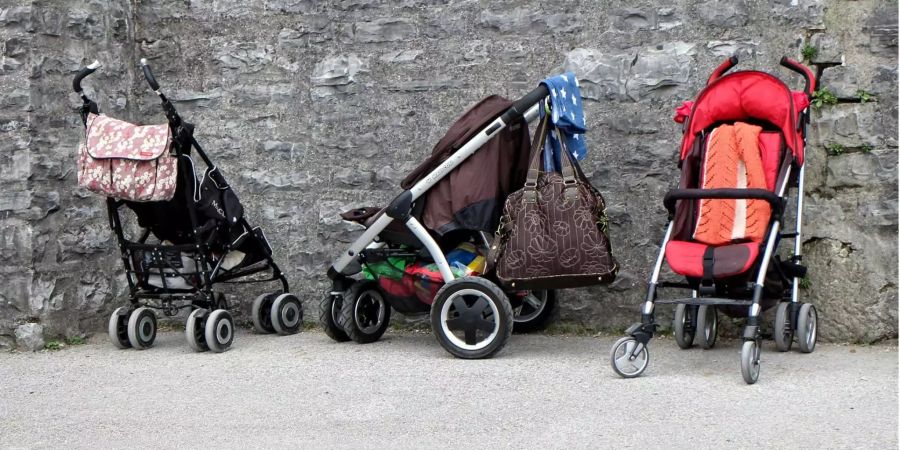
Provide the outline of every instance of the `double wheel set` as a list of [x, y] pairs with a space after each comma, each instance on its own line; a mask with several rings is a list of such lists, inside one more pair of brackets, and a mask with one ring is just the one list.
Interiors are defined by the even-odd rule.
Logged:
[[[776, 306], [773, 336], [778, 351], [786, 352], [792, 349], [795, 338], [801, 353], [813, 353], [817, 340], [817, 313], [815, 307], [808, 303], [781, 302]], [[715, 305], [695, 305], [677, 304], [673, 321], [673, 332], [676, 343], [682, 349], [690, 349], [696, 345], [704, 349], [712, 349], [716, 344], [718, 329], [718, 311]], [[612, 347], [610, 358], [612, 368], [619, 375], [625, 378], [633, 378], [641, 375], [648, 366], [650, 357], [647, 345], [630, 335], [618, 340]], [[741, 349], [741, 373], [745, 383], [752, 384], [758, 381], [760, 370], [761, 338], [744, 339]]]
[[[220, 293], [213, 293], [214, 308], [205, 308], [192, 305], [192, 311], [185, 322], [185, 337], [190, 348], [198, 352], [210, 351], [220, 353], [229, 349], [233, 342], [235, 331], [234, 320], [224, 295]], [[264, 334], [275, 333], [282, 335], [294, 334], [301, 328], [303, 316], [302, 304], [295, 295], [278, 291], [261, 295], [253, 302], [251, 313], [255, 332]], [[124, 306], [115, 310], [110, 317], [108, 325], [108, 334], [114, 345], [119, 348], [148, 349], [154, 345], [158, 328], [157, 314], [152, 307], [140, 306], [135, 302], [132, 306]], [[162, 308], [166, 315], [174, 315], [171, 309]]]
[[[444, 285], [437, 293], [430, 307], [431, 327], [436, 338], [442, 347], [454, 356], [465, 359], [477, 359], [491, 357], [503, 348], [515, 327], [516, 331], [531, 331], [544, 328], [549, 322], [556, 304], [556, 297], [553, 291], [532, 292], [514, 300], [515, 306], [504, 291], [487, 279], [476, 277], [465, 277], [455, 279]], [[355, 281], [345, 292], [332, 292], [321, 301], [319, 321], [328, 337], [338, 342], [354, 341], [358, 343], [371, 343], [381, 338], [390, 323], [391, 304], [376, 282], [371, 280]]]

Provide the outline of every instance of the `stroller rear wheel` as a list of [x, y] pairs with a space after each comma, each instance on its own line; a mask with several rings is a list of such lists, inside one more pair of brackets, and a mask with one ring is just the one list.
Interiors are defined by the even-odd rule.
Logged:
[[775, 316], [775, 321], [773, 335], [776, 345], [777, 350], [781, 352], [786, 352], [791, 350], [794, 332], [790, 315], [791, 304], [787, 302], [782, 302], [777, 305]]
[[127, 328], [128, 332], [128, 339], [132, 347], [136, 349], [146, 349], [151, 347], [154, 343], [157, 331], [157, 320], [155, 314], [150, 308], [144, 307], [140, 307], [129, 315]]
[[704, 349], [710, 349], [714, 347], [717, 339], [718, 323], [718, 316], [716, 307], [711, 305], [701, 305], [697, 308], [696, 317], [696, 339], [699, 345]]
[[130, 348], [132, 346], [129, 340], [128, 333], [128, 323], [132, 308], [123, 306], [118, 308], [111, 314], [108, 325], [108, 334], [113, 344], [120, 349]]
[[296, 334], [302, 324], [303, 318], [303, 313], [302, 304], [298, 298], [292, 294], [287, 293], [277, 296], [272, 304], [270, 314], [270, 322], [275, 331], [281, 335]]
[[673, 323], [673, 330], [675, 339], [678, 346], [682, 349], [687, 349], [692, 347], [694, 342], [696, 327], [697, 307], [679, 303], [676, 307]]
[[320, 302], [319, 315], [319, 322], [327, 336], [337, 342], [345, 342], [351, 340], [338, 323], [338, 319], [340, 314], [344, 299], [344, 295], [339, 295], [329, 294]]
[[488, 358], [500, 351], [509, 339], [513, 326], [513, 314], [511, 304], [501, 289], [489, 280], [477, 277], [465, 277], [452, 280], [439, 290], [431, 307], [431, 323], [433, 332], [441, 346], [456, 357], [467, 359]]
[[271, 315], [272, 305], [277, 293], [264, 293], [256, 298], [253, 303], [251, 309], [251, 314], [254, 331], [260, 334], [267, 334], [274, 333], [275, 329], [271, 320]]
[[556, 291], [552, 290], [542, 290], [538, 291], [531, 291], [523, 298], [520, 305], [513, 309], [514, 317], [514, 324], [513, 331], [517, 333], [526, 333], [546, 329], [558, 305]]
[[341, 307], [338, 323], [348, 337], [358, 343], [369, 343], [377, 341], [384, 333], [389, 325], [391, 308], [385, 299], [376, 282], [370, 281], [362, 281], [353, 284], [350, 290], [345, 293]]
[[205, 322], [204, 329], [204, 334], [206, 343], [211, 351], [218, 353], [224, 352], [231, 346], [234, 336], [234, 324], [231, 314], [226, 310], [222, 309], [218, 309], [209, 314]]

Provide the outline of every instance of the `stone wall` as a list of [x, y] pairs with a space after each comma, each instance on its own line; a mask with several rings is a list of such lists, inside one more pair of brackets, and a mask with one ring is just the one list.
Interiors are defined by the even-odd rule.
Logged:
[[[773, 0], [628, 2], [532, 1], [345, 0], [326, 2], [307, 0], [132, 0], [11, 0], [0, 6], [0, 124], [5, 136], [0, 147], [0, 346], [11, 346], [17, 325], [39, 322], [48, 338], [100, 331], [109, 312], [123, 299], [126, 288], [102, 201], [76, 188], [73, 155], [81, 130], [69, 81], [77, 69], [96, 58], [105, 66], [84, 84], [108, 114], [143, 123], [163, 121], [157, 101], [136, 69], [139, 57], [149, 58], [164, 89], [187, 119], [197, 124], [197, 136], [242, 196], [250, 220], [264, 227], [295, 290], [312, 310], [327, 287], [323, 271], [357, 232], [340, 222], [337, 213], [359, 205], [380, 205], [397, 193], [399, 180], [422, 160], [457, 116], [487, 94], [520, 97], [548, 75], [574, 69], [583, 83], [590, 153], [584, 169], [608, 199], [614, 249], [622, 267], [618, 281], [607, 287], [565, 292], [561, 320], [613, 331], [637, 319], [646, 279], [661, 240], [665, 217], [660, 199], [675, 182], [679, 127], [671, 121], [674, 106], [696, 94], [712, 69], [727, 55], [739, 54], [742, 68], [771, 71], [799, 87], [798, 77], [776, 66], [781, 55], [812, 57], [838, 103], [815, 109], [808, 158], [808, 197], [804, 249], [811, 273], [803, 296], [819, 306], [824, 340], [870, 342], [897, 336], [897, 1]], [[247, 306], [253, 292], [238, 291], [232, 297]]]

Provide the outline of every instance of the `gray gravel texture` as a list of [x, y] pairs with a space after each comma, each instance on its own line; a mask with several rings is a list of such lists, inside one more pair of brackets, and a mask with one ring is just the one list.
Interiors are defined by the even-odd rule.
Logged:
[[897, 448], [898, 353], [896, 345], [854, 346], [820, 345], [814, 354], [776, 353], [771, 342], [765, 343], [760, 383], [745, 386], [739, 374], [739, 342], [726, 340], [713, 350], [679, 350], [671, 338], [651, 341], [651, 364], [641, 379], [623, 380], [614, 375], [608, 365], [608, 352], [614, 337], [514, 336], [505, 350], [494, 359], [474, 361], [456, 360], [441, 349], [429, 333], [390, 332], [376, 344], [334, 343], [323, 334], [309, 331], [294, 336], [278, 337], [239, 333], [231, 350], [224, 354], [190, 352], [180, 332], [161, 333], [155, 347], [147, 351], [118, 350], [101, 340], [55, 352], [0, 354], [0, 448], [259, 448], [264, 447], [327, 448], [664, 448]]

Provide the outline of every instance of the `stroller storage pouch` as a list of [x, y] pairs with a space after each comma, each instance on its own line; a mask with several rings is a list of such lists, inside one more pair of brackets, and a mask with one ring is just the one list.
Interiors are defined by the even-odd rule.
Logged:
[[605, 204], [601, 195], [582, 175], [566, 145], [565, 138], [559, 133], [562, 150], [562, 173], [540, 171], [539, 166], [548, 129], [548, 119], [546, 114], [539, 124], [532, 146], [531, 161], [525, 187], [511, 194], [506, 202], [498, 234], [495, 238], [489, 259], [499, 281], [505, 286], [519, 290], [571, 288], [610, 282], [615, 279], [618, 267], [612, 255], [606, 229], [608, 222], [605, 213]]
[[86, 137], [79, 149], [77, 173], [79, 186], [108, 197], [137, 202], [171, 201], [177, 185], [177, 157], [171, 154], [172, 138], [170, 128], [167, 124], [159, 125], [140, 126], [105, 116], [89, 113], [86, 122]]

